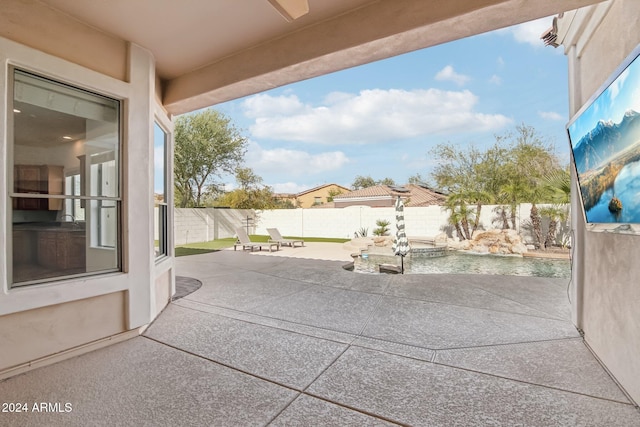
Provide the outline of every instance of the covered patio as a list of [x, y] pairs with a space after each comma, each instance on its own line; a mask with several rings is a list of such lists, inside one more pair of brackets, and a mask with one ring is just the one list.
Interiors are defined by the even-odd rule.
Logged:
[[[29, 413], [0, 413], [0, 425], [40, 426], [129, 425], [213, 425], [217, 426], [300, 425], [446, 425], [639, 426], [640, 414], [584, 344], [583, 339], [571, 322], [566, 280], [528, 277], [471, 275], [378, 275], [353, 273], [340, 268], [344, 262], [222, 251], [176, 259], [176, 275], [199, 279], [203, 287], [171, 303], [141, 336], [0, 382], [2, 402], [28, 403]], [[33, 404], [58, 403], [56, 412], [33, 412]]]

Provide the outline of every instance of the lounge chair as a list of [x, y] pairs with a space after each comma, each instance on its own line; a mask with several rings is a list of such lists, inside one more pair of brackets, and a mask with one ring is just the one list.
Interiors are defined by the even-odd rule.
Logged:
[[277, 243], [282, 246], [286, 246], [295, 247], [295, 243], [300, 243], [300, 246], [304, 246], [304, 240], [298, 239], [287, 239], [283, 238], [277, 228], [266, 228], [270, 236], [269, 242], [273, 242]]
[[234, 245], [234, 252], [238, 247], [242, 247], [242, 250], [248, 250], [252, 251], [257, 249], [258, 250], [262, 250], [262, 247], [268, 247], [270, 252], [272, 252], [274, 247], [276, 251], [279, 250], [280, 244], [273, 242], [266, 243], [260, 242], [252, 242], [249, 237], [244, 228], [241, 227], [236, 229], [236, 233], [238, 240]]

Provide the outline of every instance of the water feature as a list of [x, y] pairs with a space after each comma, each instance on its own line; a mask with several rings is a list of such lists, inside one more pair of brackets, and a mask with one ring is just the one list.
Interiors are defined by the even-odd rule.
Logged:
[[[489, 274], [527, 276], [570, 278], [570, 262], [566, 260], [512, 256], [481, 255], [454, 251], [447, 251], [445, 256], [424, 256], [418, 253], [412, 253], [404, 259], [405, 274]], [[365, 257], [358, 257], [354, 259], [354, 271], [361, 273], [379, 273], [379, 264], [391, 264], [400, 265], [400, 257], [370, 253]]]

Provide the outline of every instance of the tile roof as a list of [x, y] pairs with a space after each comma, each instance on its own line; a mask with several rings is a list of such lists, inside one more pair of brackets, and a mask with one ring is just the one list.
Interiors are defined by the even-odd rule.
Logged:
[[332, 183], [328, 183], [330, 184], [325, 184], [308, 189], [298, 193], [295, 195], [298, 197], [307, 193], [311, 192], [327, 187], [332, 186], [336, 186], [345, 191], [349, 191], [349, 189], [345, 187]]
[[379, 185], [377, 186], [369, 187], [357, 190], [351, 191], [347, 193], [335, 196], [334, 195], [334, 200], [339, 199], [344, 199], [364, 197], [387, 196], [391, 194], [389, 186], [383, 185]]
[[358, 198], [366, 198], [377, 199], [394, 198], [398, 196], [406, 200], [405, 206], [410, 207], [436, 205], [442, 205], [446, 199], [446, 196], [423, 185], [409, 184], [402, 186], [394, 186], [380, 185], [361, 189], [333, 197], [335, 202], [347, 202], [351, 199]]
[[410, 189], [410, 201], [405, 205], [409, 207], [416, 206], [443, 205], [446, 200], [446, 195], [436, 191], [424, 186], [414, 184], [411, 184], [404, 186]]

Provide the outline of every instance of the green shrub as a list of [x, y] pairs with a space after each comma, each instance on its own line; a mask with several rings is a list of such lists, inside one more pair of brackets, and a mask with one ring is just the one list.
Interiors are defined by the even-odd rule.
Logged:
[[376, 236], [385, 236], [389, 234], [389, 228], [390, 222], [386, 220], [382, 220], [380, 219], [376, 221], [377, 228], [372, 233]]
[[361, 237], [367, 237], [368, 233], [368, 228], [362, 227], [359, 230], [354, 233], [354, 234], [356, 238]]

